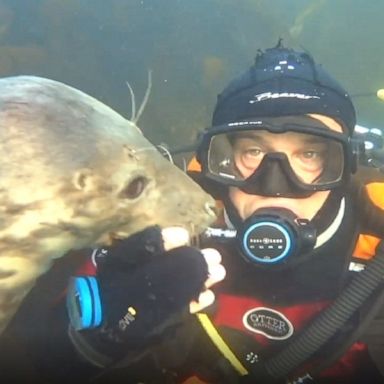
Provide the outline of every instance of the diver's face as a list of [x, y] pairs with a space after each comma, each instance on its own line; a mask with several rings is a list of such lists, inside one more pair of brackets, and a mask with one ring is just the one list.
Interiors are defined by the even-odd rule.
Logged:
[[[251, 176], [264, 154], [263, 151], [276, 152], [282, 152], [286, 154], [291, 165], [291, 167], [295, 167], [296, 174], [306, 183], [310, 183], [321, 174], [325, 151], [321, 142], [313, 143], [304, 135], [291, 132], [278, 134], [270, 133], [265, 134], [260, 138], [255, 130], [254, 136], [245, 137], [236, 141], [234, 149], [234, 159], [238, 172], [242, 174], [245, 178]], [[267, 207], [279, 207], [286, 208], [294, 212], [299, 218], [312, 219], [322, 206], [327, 198], [329, 191], [319, 191], [306, 198], [300, 198], [270, 197], [248, 194], [236, 187], [229, 187], [229, 196], [240, 216], [244, 220], [251, 216], [256, 209]], [[333, 119], [326, 116], [314, 114], [309, 114], [310, 117], [317, 119], [329, 127], [330, 130], [342, 133], [342, 127]]]

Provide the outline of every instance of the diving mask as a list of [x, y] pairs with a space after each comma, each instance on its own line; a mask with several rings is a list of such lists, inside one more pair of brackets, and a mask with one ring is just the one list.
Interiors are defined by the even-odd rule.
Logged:
[[[239, 122], [211, 128], [204, 133], [198, 155], [202, 166], [202, 172], [208, 178], [225, 185], [238, 187], [248, 193], [271, 196], [302, 197], [308, 196], [315, 191], [333, 189], [345, 183], [355, 168], [354, 151], [352, 142], [347, 134], [333, 131], [321, 122], [306, 116], [292, 116]], [[271, 183], [277, 184], [270, 188]]]

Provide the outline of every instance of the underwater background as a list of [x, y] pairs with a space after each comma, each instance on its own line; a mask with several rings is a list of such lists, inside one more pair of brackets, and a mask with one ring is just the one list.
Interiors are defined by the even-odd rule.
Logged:
[[380, 0], [139, 0], [0, 0], [0, 76], [31, 74], [51, 78], [75, 87], [97, 98], [129, 119], [131, 112], [130, 94], [126, 84], [127, 80], [135, 91], [138, 105], [142, 99], [147, 85], [148, 70], [152, 70], [152, 89], [149, 101], [139, 123], [145, 134], [154, 144], [167, 143], [170, 147], [192, 143], [198, 131], [208, 126], [217, 95], [228, 82], [251, 65], [258, 50], [274, 46], [281, 37], [285, 46], [307, 51], [346, 87], [352, 95], [371, 94], [354, 98], [359, 124], [369, 127], [384, 128], [384, 102], [377, 99], [374, 92], [384, 87], [384, 54], [382, 39], [384, 1]]

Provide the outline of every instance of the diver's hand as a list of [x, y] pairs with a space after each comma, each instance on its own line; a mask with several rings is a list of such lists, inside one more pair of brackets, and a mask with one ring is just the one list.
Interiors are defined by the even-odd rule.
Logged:
[[[204, 285], [205, 289], [200, 294], [197, 299], [190, 302], [189, 306], [189, 310], [192, 314], [200, 311], [214, 303], [215, 297], [213, 291], [208, 289], [225, 278], [226, 273], [225, 269], [221, 264], [221, 255], [216, 249], [210, 248], [200, 250], [202, 253], [208, 266], [208, 277]], [[190, 240], [188, 231], [180, 227], [170, 227], [162, 230], [162, 234], [164, 249], [168, 250], [189, 244]]]
[[[78, 352], [95, 365], [104, 365], [97, 356], [101, 354], [113, 359], [119, 358], [128, 352], [138, 351], [166, 337], [182, 324], [188, 314], [197, 312], [214, 302], [214, 294], [209, 288], [217, 282], [223, 279], [225, 274], [224, 268], [220, 265], [221, 257], [215, 249], [200, 250], [186, 245], [190, 242], [188, 232], [180, 228], [168, 228], [161, 231], [158, 227], [151, 227], [97, 253], [94, 259], [97, 269], [97, 275], [91, 278], [98, 288], [102, 318], [101, 322], [98, 326], [78, 327], [72, 321], [69, 334]], [[87, 276], [74, 278], [88, 280]]]
[[104, 341], [112, 346], [111, 353], [116, 352], [125, 345], [135, 348], [164, 336], [182, 323], [186, 314], [201, 310], [213, 302], [214, 296], [209, 288], [225, 276], [224, 268], [220, 265], [221, 257], [215, 249], [200, 250], [184, 244], [189, 242], [188, 232], [180, 228], [168, 228], [162, 231], [157, 227], [151, 227], [117, 243], [99, 254], [95, 259], [97, 267], [97, 284], [99, 288], [102, 311], [102, 324], [93, 330]]
[[200, 311], [214, 303], [215, 297], [213, 291], [208, 289], [225, 278], [226, 273], [225, 269], [221, 264], [221, 255], [216, 249], [208, 248], [201, 250], [204, 256], [208, 266], [208, 278], [205, 282], [205, 290], [201, 292], [197, 300], [191, 301], [189, 305], [189, 309], [192, 314]]

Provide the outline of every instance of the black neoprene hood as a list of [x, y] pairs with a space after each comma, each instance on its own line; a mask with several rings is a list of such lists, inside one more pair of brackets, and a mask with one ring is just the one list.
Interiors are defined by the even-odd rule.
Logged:
[[271, 48], [257, 54], [254, 65], [241, 75], [233, 80], [218, 97], [213, 116], [212, 125], [216, 126], [257, 117], [269, 117], [307, 114], [311, 113], [325, 115], [333, 118], [346, 127], [349, 134], [352, 134], [356, 121], [355, 109], [348, 94], [337, 81], [332, 78], [320, 65], [315, 63], [312, 57], [307, 53], [284, 48], [279, 44], [276, 48]]

